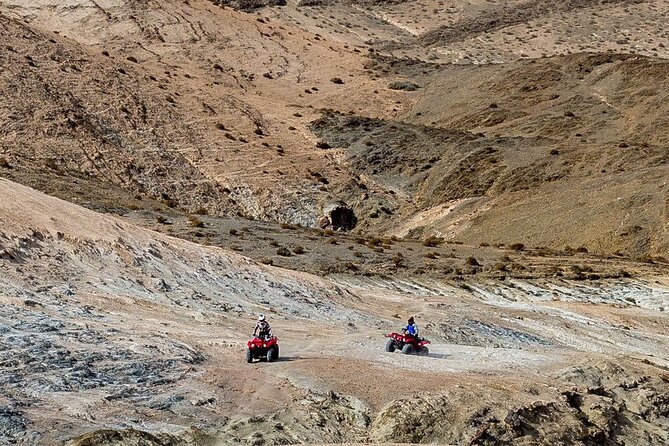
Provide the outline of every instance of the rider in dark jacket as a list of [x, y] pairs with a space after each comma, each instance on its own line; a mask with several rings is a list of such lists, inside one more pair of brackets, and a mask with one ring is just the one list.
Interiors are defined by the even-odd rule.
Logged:
[[253, 336], [257, 336], [259, 338], [266, 340], [270, 339], [272, 336], [272, 332], [270, 324], [266, 321], [266, 317], [261, 313], [258, 317], [258, 321], [253, 333]]
[[419, 340], [419, 329], [416, 323], [415, 322], [413, 317], [410, 317], [407, 322], [407, 325], [403, 330], [406, 334], [413, 337], [417, 340]]

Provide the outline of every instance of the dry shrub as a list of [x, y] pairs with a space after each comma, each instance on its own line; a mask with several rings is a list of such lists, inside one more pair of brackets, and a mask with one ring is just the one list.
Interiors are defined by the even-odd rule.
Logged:
[[204, 222], [194, 215], [190, 215], [188, 218], [189, 223], [191, 227], [199, 228], [203, 228], [205, 226]]
[[506, 263], [498, 262], [493, 265], [493, 270], [497, 271], [504, 272], [508, 271], [507, 265]]
[[359, 269], [359, 267], [355, 264], [352, 262], [348, 262], [344, 265], [346, 269], [346, 270], [353, 271], [358, 271]]
[[440, 237], [434, 236], [430, 236], [423, 240], [423, 246], [428, 247], [436, 247], [444, 243], [444, 239]]
[[477, 259], [472, 256], [469, 256], [465, 261], [466, 264], [470, 266], [480, 266], [480, 264], [477, 260]]

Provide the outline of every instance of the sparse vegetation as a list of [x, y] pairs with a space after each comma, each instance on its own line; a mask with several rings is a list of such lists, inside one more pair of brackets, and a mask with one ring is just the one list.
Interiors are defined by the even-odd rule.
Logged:
[[204, 222], [194, 215], [190, 215], [189, 217], [188, 215], [188, 220], [191, 227], [198, 228], [202, 228], [205, 226]]
[[506, 263], [500, 262], [496, 262], [493, 266], [493, 268], [491, 268], [495, 271], [506, 272], [508, 271], [508, 266]]
[[433, 235], [434, 236], [430, 236], [423, 240], [422, 244], [426, 247], [435, 247], [439, 246], [444, 243], [444, 239]]
[[176, 201], [172, 199], [168, 198], [162, 200], [162, 203], [169, 208], [176, 208], [178, 205]]
[[355, 263], [351, 262], [346, 262], [344, 266], [346, 270], [351, 271], [358, 271], [359, 269], [359, 268]]
[[421, 87], [417, 84], [409, 81], [396, 81], [389, 84], [388, 88], [392, 90], [409, 91], [415, 91], [419, 89]]
[[57, 161], [53, 158], [49, 157], [44, 160], [44, 165], [48, 168], [54, 170], [59, 170], [59, 167]]
[[481, 266], [477, 259], [472, 256], [469, 256], [465, 261], [466, 264], [470, 266], [474, 266], [476, 267]]

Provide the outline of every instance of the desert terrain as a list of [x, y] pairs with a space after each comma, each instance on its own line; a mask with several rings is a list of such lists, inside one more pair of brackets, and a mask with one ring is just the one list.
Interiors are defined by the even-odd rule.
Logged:
[[[0, 444], [90, 446], [193, 446], [310, 444], [599, 445], [669, 445], [669, 190], [669, 55], [668, 2], [635, 0], [581, 1], [323, 0], [0, 0], [0, 389]], [[279, 361], [246, 363], [244, 352], [259, 313], [267, 314], [281, 347]], [[431, 345], [429, 357], [385, 352], [386, 334], [400, 329], [412, 314]]]

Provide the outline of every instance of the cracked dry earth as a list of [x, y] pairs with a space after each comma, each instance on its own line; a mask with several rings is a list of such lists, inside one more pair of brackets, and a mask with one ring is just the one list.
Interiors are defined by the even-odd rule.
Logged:
[[[669, 411], [669, 350], [665, 328], [669, 285], [657, 269], [655, 277], [612, 280], [605, 286], [565, 280], [472, 280], [460, 285], [432, 280], [378, 279], [340, 275], [333, 280], [260, 265], [237, 255], [158, 234], [45, 195], [23, 186], [1, 179], [0, 194], [1, 247], [0, 380], [2, 384], [0, 435], [3, 443], [27, 445], [195, 445], [372, 442], [376, 443], [509, 444], [661, 444], [666, 442]], [[414, 313], [432, 344], [429, 358], [385, 353], [383, 335], [403, 323], [397, 316]], [[282, 347], [280, 362], [245, 364], [243, 344], [260, 310], [269, 314]]]

